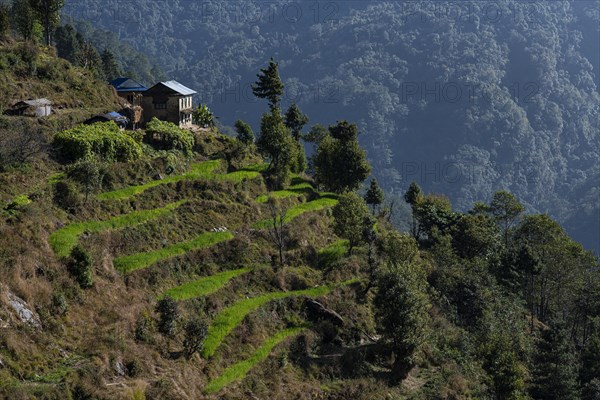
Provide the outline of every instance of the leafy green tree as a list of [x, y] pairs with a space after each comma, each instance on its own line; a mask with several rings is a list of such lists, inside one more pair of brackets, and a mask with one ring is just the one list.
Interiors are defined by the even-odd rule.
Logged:
[[533, 382], [531, 393], [535, 399], [546, 400], [575, 400], [580, 399], [577, 378], [578, 365], [575, 350], [566, 330], [563, 326], [561, 322], [557, 322], [554, 327], [542, 330], [541, 334], [534, 357]]
[[329, 127], [329, 134], [320, 141], [314, 158], [315, 176], [319, 184], [323, 184], [327, 190], [339, 193], [346, 191], [352, 191], [358, 189], [371, 172], [371, 167], [367, 160], [366, 153], [360, 146], [357, 139], [358, 133], [357, 126], [341, 120], [336, 126]]
[[418, 229], [419, 227], [416, 215], [416, 206], [418, 202], [423, 195], [421, 189], [417, 183], [413, 181], [405, 193], [404, 196], [405, 201], [411, 206], [412, 213], [412, 223], [411, 230], [413, 237], [417, 238], [419, 237], [419, 233]]
[[482, 351], [484, 359], [483, 367], [491, 375], [493, 384], [494, 393], [498, 399], [513, 400], [526, 400], [530, 397], [526, 396], [525, 385], [526, 370], [520, 361], [518, 355], [513, 348], [512, 338], [507, 336], [506, 332], [494, 332], [490, 335], [488, 332]]
[[[583, 385], [589, 386], [589, 392], [594, 386], [600, 389], [600, 362], [600, 316], [592, 317], [591, 326], [592, 332], [585, 345], [582, 351], [581, 358], [582, 363], [580, 373], [580, 379]], [[596, 380], [596, 385], [592, 384], [594, 380]], [[596, 393], [600, 394], [600, 390]], [[592, 397], [589, 394], [588, 397]]]
[[13, 26], [18, 34], [25, 40], [30, 40], [35, 38], [36, 24], [39, 24], [35, 14], [35, 12], [31, 5], [29, 0], [13, 0], [11, 12], [13, 22]]
[[172, 336], [175, 332], [175, 323], [179, 315], [178, 304], [172, 297], [166, 296], [157, 302], [156, 309], [159, 315], [158, 326], [159, 332], [166, 336]]
[[197, 318], [192, 318], [185, 324], [184, 329], [184, 341], [183, 343], [184, 353], [187, 359], [190, 359], [193, 354], [200, 351], [202, 348], [203, 344], [208, 332], [208, 326], [204, 320]]
[[49, 46], [52, 42], [52, 34], [60, 21], [60, 12], [64, 5], [64, 0], [29, 0], [31, 6], [43, 25], [45, 42]]
[[427, 240], [430, 244], [433, 240], [433, 236], [434, 230], [443, 233], [447, 233], [449, 229], [455, 221], [458, 216], [452, 210], [451, 202], [446, 196], [430, 194], [425, 196], [420, 197], [415, 206], [415, 212], [419, 225], [419, 230], [427, 235]]
[[89, 194], [94, 190], [100, 186], [101, 178], [100, 169], [96, 161], [90, 158], [86, 158], [78, 161], [73, 165], [70, 168], [67, 175], [82, 186], [84, 190], [85, 202], [87, 202]]
[[247, 145], [254, 143], [254, 133], [250, 125], [245, 122], [241, 120], [237, 120], [235, 124], [235, 128], [237, 133], [237, 139], [244, 144]]
[[93, 264], [93, 259], [85, 249], [81, 245], [77, 245], [72, 251], [68, 263], [68, 271], [82, 288], [90, 288], [93, 284], [93, 276], [92, 272]]
[[297, 146], [284, 122], [282, 117], [278, 109], [274, 109], [271, 113], [265, 113], [261, 120], [261, 133], [257, 141], [258, 150], [270, 161], [269, 168], [269, 172], [273, 187], [282, 188], [289, 179], [289, 174], [297, 168], [296, 164], [297, 160]]
[[271, 112], [280, 107], [279, 106], [284, 87], [279, 75], [278, 64], [271, 57], [269, 64], [266, 68], [261, 68], [259, 74], [257, 74], [258, 79], [255, 84], [252, 85], [252, 90], [254, 95], [259, 98], [268, 99], [269, 105]]
[[67, 60], [75, 65], [78, 61], [78, 54], [80, 50], [80, 40], [77, 36], [77, 32], [73, 26], [69, 24], [60, 26], [56, 29], [54, 37], [58, 56]]
[[375, 215], [377, 208], [384, 202], [385, 196], [383, 191], [378, 184], [377, 180], [373, 178], [370, 182], [370, 186], [365, 195], [365, 202], [372, 207], [372, 211], [373, 215]]
[[272, 241], [277, 248], [279, 261], [279, 266], [283, 266], [285, 261], [284, 252], [288, 241], [289, 231], [286, 225], [286, 220], [287, 208], [283, 207], [276, 197], [270, 197], [267, 202], [270, 214], [270, 227], [269, 234]]
[[341, 195], [339, 199], [339, 203], [333, 208], [332, 213], [334, 218], [333, 231], [340, 237], [349, 240], [349, 253], [351, 254], [354, 247], [362, 243], [364, 236], [363, 234], [364, 230], [373, 224], [370, 217], [370, 213], [362, 197], [353, 192], [348, 192]]
[[377, 286], [377, 292], [373, 301], [375, 309], [375, 320], [384, 337], [390, 344], [395, 356], [395, 360], [392, 370], [393, 376], [399, 380], [404, 379], [415, 364], [415, 354], [425, 341], [428, 328], [428, 315], [429, 301], [426, 292], [426, 279], [422, 268], [416, 263], [400, 263], [390, 262], [380, 273]]
[[105, 48], [101, 55], [102, 65], [103, 72], [106, 80], [111, 81], [123, 75], [120, 67], [113, 53], [107, 48]]
[[292, 103], [292, 105], [288, 109], [285, 115], [285, 122], [286, 126], [290, 129], [293, 136], [295, 140], [299, 141], [302, 135], [301, 130], [302, 132], [303, 127], [307, 124], [309, 120], [308, 116], [302, 113], [300, 109], [296, 103]]
[[211, 112], [206, 104], [199, 104], [195, 111], [194, 110], [193, 117], [194, 123], [200, 126], [205, 128], [210, 127], [215, 127], [215, 118], [213, 113]]
[[490, 203], [489, 209], [491, 214], [497, 221], [503, 232], [505, 240], [505, 245], [508, 245], [510, 229], [519, 217], [524, 211], [524, 207], [513, 194], [503, 190], [494, 193], [492, 200]]
[[312, 126], [310, 130], [304, 137], [304, 141], [318, 145], [329, 133], [328, 128], [320, 124], [315, 124], [317, 125]]
[[80, 48], [77, 54], [77, 65], [78, 65], [89, 70], [99, 79], [103, 80], [105, 79], [104, 74], [102, 60], [100, 55], [95, 47], [88, 41], [80, 42]]
[[9, 17], [10, 11], [10, 7], [9, 9], [8, 5], [3, 4], [1, 5], [0, 6], [0, 38], [7, 36], [9, 32], [11, 27]]
[[470, 258], [479, 257], [488, 258], [495, 250], [498, 241], [499, 231], [493, 219], [485, 215], [475, 215], [465, 214], [459, 216], [452, 230], [453, 245], [458, 255], [464, 258]]

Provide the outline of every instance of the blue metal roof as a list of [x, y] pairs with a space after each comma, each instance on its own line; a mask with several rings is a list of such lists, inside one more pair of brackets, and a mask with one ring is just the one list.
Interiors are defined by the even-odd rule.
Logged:
[[196, 94], [197, 92], [185, 86], [174, 80], [170, 80], [172, 81], [161, 82], [159, 83], [165, 86], [182, 95], [186, 96]]
[[114, 80], [109, 83], [119, 92], [140, 91], [146, 91], [148, 88], [136, 81], [130, 78], [126, 77], [122, 77]]

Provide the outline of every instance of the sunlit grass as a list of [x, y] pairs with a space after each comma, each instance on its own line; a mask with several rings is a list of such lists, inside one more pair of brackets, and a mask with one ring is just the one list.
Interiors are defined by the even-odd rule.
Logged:
[[176, 300], [186, 300], [208, 295], [215, 292], [225, 286], [231, 279], [249, 272], [252, 268], [244, 268], [235, 270], [221, 272], [214, 275], [201, 278], [170, 289], [165, 292], [164, 296], [168, 296]]
[[205, 393], [209, 394], [217, 392], [232, 382], [244, 379], [248, 373], [254, 366], [267, 358], [275, 346], [282, 342], [287, 338], [301, 332], [305, 327], [294, 327], [278, 332], [264, 341], [262, 345], [248, 358], [229, 367], [218, 377], [210, 382], [204, 389]]
[[[320, 198], [309, 202], [299, 204], [287, 210], [285, 218], [285, 223], [288, 223], [295, 218], [307, 212], [313, 212], [328, 208], [334, 207], [338, 203], [337, 196], [333, 194], [322, 194]], [[272, 223], [272, 219], [265, 219], [254, 224], [252, 228], [261, 229], [270, 227]]]
[[129, 198], [142, 193], [147, 190], [154, 187], [171, 183], [175, 183], [184, 180], [194, 180], [204, 178], [210, 178], [213, 173], [221, 164], [221, 160], [214, 160], [193, 164], [190, 171], [184, 174], [169, 176], [161, 180], [154, 180], [142, 185], [131, 186], [121, 189], [109, 192], [101, 193], [96, 197], [100, 200], [121, 200]]
[[216, 316], [209, 328], [202, 352], [202, 357], [207, 358], [212, 357], [217, 349], [225, 338], [235, 327], [241, 323], [248, 314], [256, 310], [265, 304], [273, 300], [299, 296], [316, 297], [322, 296], [327, 294], [336, 287], [351, 284], [357, 280], [350, 280], [337, 285], [324, 285], [319, 287], [308, 289], [295, 291], [281, 292], [272, 292], [256, 297], [247, 299], [243, 299], [224, 309]]
[[306, 182], [298, 184], [293, 185], [286, 189], [278, 191], [270, 192], [269, 194], [265, 195], [258, 196], [256, 200], [257, 203], [266, 203], [269, 197], [280, 198], [285, 198], [310, 194], [314, 192], [313, 186]]
[[130, 273], [137, 270], [146, 268], [159, 261], [178, 256], [197, 249], [208, 247], [233, 238], [233, 234], [229, 232], [206, 232], [190, 241], [177, 243], [154, 251], [134, 254], [117, 258], [114, 261], [114, 265], [117, 270], [123, 273]]
[[49, 238], [49, 242], [54, 252], [60, 257], [66, 257], [70, 254], [72, 249], [77, 245], [79, 238], [84, 232], [95, 233], [110, 229], [118, 229], [138, 225], [171, 213], [175, 209], [182, 205], [185, 201], [179, 201], [160, 208], [148, 210], [135, 211], [130, 213], [114, 217], [108, 220], [102, 221], [88, 221], [69, 224], [51, 234]]
[[319, 251], [318, 254], [320, 263], [324, 266], [328, 266], [340, 259], [348, 252], [349, 246], [349, 241], [345, 239], [341, 239], [334, 242]]

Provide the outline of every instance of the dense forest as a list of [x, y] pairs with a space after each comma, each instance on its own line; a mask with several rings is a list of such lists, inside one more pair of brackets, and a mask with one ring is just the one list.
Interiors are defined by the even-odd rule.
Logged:
[[360, 140], [367, 150], [377, 178], [390, 193], [401, 193], [413, 179], [428, 190], [448, 194], [459, 209], [466, 210], [473, 201], [489, 200], [494, 190], [507, 189], [519, 196], [531, 212], [547, 212], [559, 220], [586, 247], [598, 250], [600, 239], [598, 139], [599, 2], [593, 1], [522, 2], [509, 0], [493, 2], [285, 2], [175, 1], [167, 3], [145, 0], [116, 5], [107, 1], [66, 2], [65, 14], [92, 21], [95, 26], [110, 30], [159, 61], [168, 76], [196, 89], [225, 125], [232, 125], [237, 118], [245, 118], [256, 128], [259, 107], [249, 88], [261, 63], [273, 55], [281, 64], [287, 90], [284, 101], [297, 103], [312, 116], [311, 123], [331, 123], [341, 117], [356, 119], [362, 133]]

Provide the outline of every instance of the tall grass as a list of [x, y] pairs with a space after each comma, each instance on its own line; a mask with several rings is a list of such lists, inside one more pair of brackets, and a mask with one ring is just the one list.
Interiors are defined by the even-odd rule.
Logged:
[[[332, 291], [337, 285], [325, 285], [319, 287], [303, 290], [284, 292], [272, 292], [256, 297], [247, 299], [243, 299], [224, 309], [216, 316], [209, 328], [202, 352], [203, 358], [208, 358], [212, 357], [217, 349], [228, 334], [238, 325], [239, 325], [248, 314], [256, 310], [265, 304], [273, 300], [299, 296], [316, 297], [322, 296]], [[355, 282], [357, 280], [349, 280], [338, 285], [344, 286]]]
[[126, 274], [137, 270], [146, 268], [159, 261], [181, 255], [194, 250], [211, 246], [223, 241], [229, 240], [233, 238], [233, 234], [229, 232], [205, 232], [189, 242], [182, 242], [154, 251], [134, 254], [117, 258], [114, 261], [115, 268], [121, 272]]
[[211, 276], [204, 277], [194, 281], [188, 282], [179, 286], [167, 290], [163, 296], [169, 296], [176, 300], [186, 300], [208, 295], [215, 292], [223, 287], [232, 279], [238, 276], [242, 275], [251, 271], [251, 267], [234, 270], [221, 272]]
[[[295, 218], [307, 212], [312, 212], [335, 206], [338, 202], [337, 197], [332, 194], [323, 194], [320, 198], [306, 203], [302, 203], [287, 210], [287, 211], [284, 223], [288, 223]], [[253, 225], [253, 228], [260, 229], [264, 229], [269, 227], [273, 224], [271, 219], [267, 219], [258, 222]]]
[[129, 198], [142, 193], [151, 188], [161, 185], [178, 182], [184, 180], [192, 180], [205, 178], [209, 178], [213, 173], [221, 164], [221, 160], [214, 160], [193, 164], [190, 171], [183, 174], [170, 176], [160, 180], [154, 180], [142, 185], [132, 186], [109, 192], [101, 193], [96, 197], [100, 200], [121, 200]]
[[242, 380], [255, 365], [266, 359], [273, 349], [276, 346], [287, 338], [301, 332], [305, 327], [296, 327], [280, 331], [267, 339], [263, 343], [249, 358], [239, 362], [229, 367], [218, 377], [210, 382], [204, 389], [205, 394], [211, 394], [217, 392], [234, 381]]
[[175, 209], [182, 205], [185, 201], [179, 201], [160, 208], [148, 210], [135, 211], [128, 214], [120, 215], [104, 221], [88, 221], [70, 224], [52, 233], [49, 238], [49, 242], [54, 252], [60, 257], [67, 257], [78, 242], [81, 235], [85, 232], [96, 233], [110, 229], [118, 229], [138, 225], [171, 213]]
[[262, 195], [257, 197], [256, 200], [257, 203], [266, 203], [269, 197], [280, 198], [285, 198], [304, 195], [304, 194], [308, 195], [314, 192], [312, 185], [306, 182], [294, 185], [293, 185], [286, 189], [278, 191], [271, 192], [267, 195]]
[[349, 248], [349, 241], [345, 239], [341, 239], [334, 242], [319, 251], [318, 254], [321, 265], [326, 267], [337, 261], [343, 257], [348, 252]]

